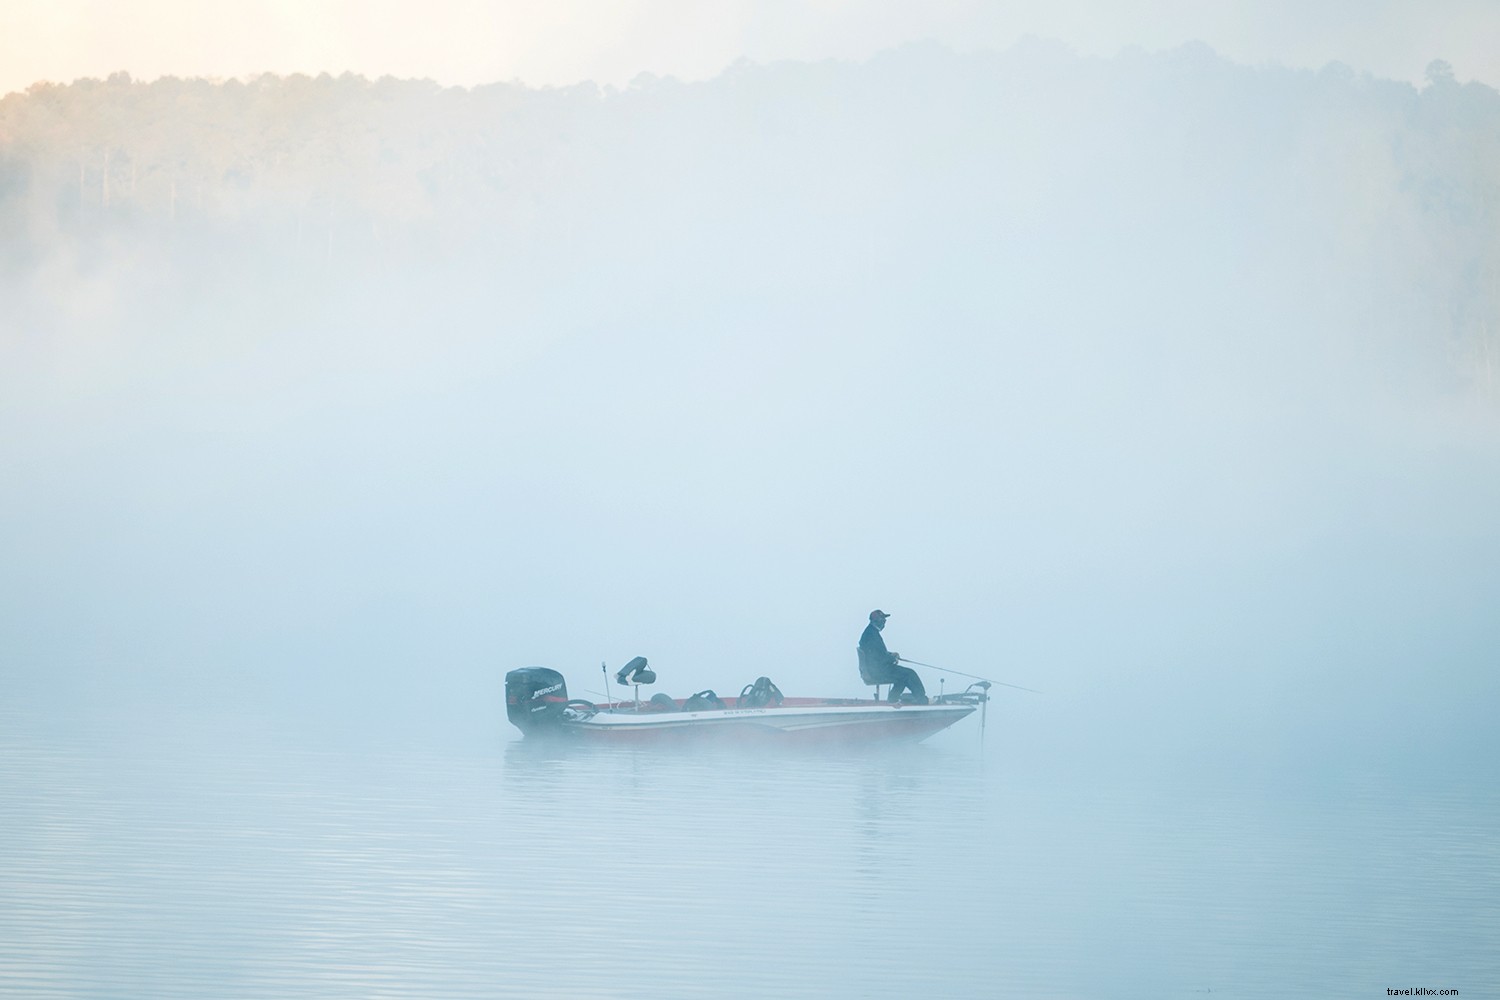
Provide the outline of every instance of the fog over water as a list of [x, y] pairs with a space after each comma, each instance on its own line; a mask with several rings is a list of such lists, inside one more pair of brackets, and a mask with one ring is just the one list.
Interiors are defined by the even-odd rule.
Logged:
[[[253, 110], [185, 144], [170, 179], [141, 146], [96, 162], [65, 143], [163, 92], [127, 80], [0, 101], [0, 208], [6, 221], [0, 345], [0, 713], [38, 769], [115, 797], [181, 772], [181, 805], [209, 788], [210, 828], [236, 837], [246, 822], [207, 764], [225, 755], [269, 801], [301, 801], [273, 838], [348, 825], [368, 806], [396, 845], [409, 835], [504, 886], [490, 849], [521, 850], [515, 783], [536, 772], [614, 804], [615, 828], [568, 807], [552, 863], [610, 849], [620, 830], [659, 832], [653, 863], [727, 864], [702, 838], [754, 821], [710, 795], [694, 828], [664, 798], [645, 810], [626, 762], [581, 766], [516, 758], [500, 695], [506, 669], [551, 665], [585, 698], [632, 655], [648, 655], [666, 693], [731, 692], [764, 673], [788, 693], [861, 695], [853, 649], [870, 608], [894, 612], [885, 639], [908, 657], [1021, 685], [992, 704], [982, 747], [973, 722], [887, 770], [925, 775], [924, 831], [957, 851], [1044, 845], [1005, 805], [1015, 793], [1097, 856], [1109, 818], [1216, 801], [1240, 821], [1184, 829], [1205, 878], [1236, 837], [1275, 853], [1267, 868], [1291, 888], [1388, 806], [1432, 807], [1442, 829], [1369, 832], [1386, 861], [1432, 842], [1458, 844], [1413, 886], [1373, 862], [1320, 882], [1343, 914], [1362, 872], [1379, 868], [1393, 892], [1462, 884], [1444, 917], [1467, 934], [1500, 929], [1493, 843], [1500, 649], [1500, 305], [1495, 218], [1500, 95], [1437, 70], [1422, 90], [1333, 66], [1320, 73], [1240, 67], [1200, 47], [1093, 60], [1035, 41], [997, 54], [910, 45], [862, 63], [742, 64], [701, 85], [645, 77], [629, 88], [456, 92], [386, 81], [265, 79], [215, 97]], [[1003, 982], [1039, 994], [1075, 934], [1093, 972], [1047, 989], [1083, 997], [1111, 987], [1090, 921], [1131, 923], [1102, 870], [1047, 912], [1051, 935], [1012, 909], [995, 925], [1025, 936], [1038, 962], [949, 979], [953, 996]], [[1497, 986], [1479, 937], [1432, 970], [1374, 957], [1409, 929], [1396, 914], [1363, 937], [1326, 946], [1375, 985]], [[307, 811], [362, 762], [394, 777], [383, 788], [438, 824], [446, 799], [488, 789], [439, 834], [366, 801], [321, 818]], [[852, 837], [839, 797], [806, 778], [786, 792], [814, 854]], [[864, 897], [853, 912], [938, 914], [942, 895], [914, 880]], [[275, 159], [245, 153], [279, 117], [253, 111], [303, 86]], [[708, 880], [750, 934], [774, 926], [765, 900]], [[883, 809], [868, 767], [818, 762], [829, 782], [859, 784], [850, 808]], [[51, 756], [76, 745], [83, 760], [147, 760], [106, 793], [90, 765]], [[1278, 947], [1253, 933], [1221, 968], [1264, 971]], [[612, 991], [596, 969], [592, 995], [691, 995], [688, 977]], [[665, 764], [679, 781], [707, 787], [740, 764]], [[15, 755], [5, 796], [31, 819], [62, 812], [21, 791]], [[1157, 912], [1168, 940], [1192, 944], [1195, 908]], [[441, 994], [444, 981], [395, 970], [389, 995]], [[299, 145], [337, 119], [362, 123], [315, 156]], [[657, 940], [663, 963], [722, 938]], [[585, 906], [539, 925], [588, 937]], [[1281, 901], [1265, 898], [1231, 919], [1274, 924]], [[31, 826], [2, 859], [16, 865], [46, 840]], [[132, 831], [155, 851], [151, 810], [134, 801]], [[1150, 963], [1130, 967], [1118, 995], [1145, 995]], [[371, 995], [357, 977], [305, 995]], [[958, 896], [980, 925], [991, 915], [979, 889]], [[851, 963], [864, 938], [818, 940]], [[852, 975], [847, 995], [881, 995], [881, 980]], [[503, 106], [483, 143], [462, 128]], [[664, 924], [688, 929], [693, 912], [662, 906]], [[805, 926], [846, 911], [820, 897]], [[479, 909], [508, 927], [515, 914], [493, 900]], [[243, 996], [276, 992], [250, 975]]]

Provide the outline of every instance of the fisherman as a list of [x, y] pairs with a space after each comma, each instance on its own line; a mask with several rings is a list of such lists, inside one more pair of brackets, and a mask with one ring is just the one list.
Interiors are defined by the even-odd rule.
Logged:
[[[887, 683], [891, 685], [888, 700], [893, 703], [903, 701], [920, 704], [928, 704], [923, 683], [915, 671], [899, 664], [899, 654], [888, 651], [880, 634], [890, 615], [878, 609], [870, 613], [869, 622], [860, 639], [858, 649], [860, 660], [865, 672], [878, 683]], [[910, 695], [902, 698], [902, 689], [909, 689]]]

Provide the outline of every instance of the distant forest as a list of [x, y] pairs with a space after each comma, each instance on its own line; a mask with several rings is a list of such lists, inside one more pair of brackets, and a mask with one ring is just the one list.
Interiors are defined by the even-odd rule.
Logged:
[[1424, 87], [1374, 78], [1336, 63], [1317, 71], [1235, 65], [1201, 46], [1096, 60], [1035, 40], [1001, 53], [958, 54], [936, 45], [911, 45], [863, 62], [738, 64], [702, 84], [643, 76], [627, 87], [532, 88], [506, 82], [466, 89], [413, 80], [267, 75], [244, 81], [95, 79], [35, 86], [0, 100], [0, 267], [12, 281], [65, 255], [79, 269], [128, 251], [200, 267], [206, 250], [293, 267], [361, 268], [367, 261], [430, 261], [452, 255], [504, 261], [547, 255], [558, 265], [670, 253], [676, 262], [707, 255], [748, 271], [786, 255], [889, 242], [897, 255], [953, 261], [961, 277], [977, 281], [1038, 245], [1057, 255], [1075, 242], [1094, 276], [1116, 255], [1168, 245], [1188, 259], [1197, 245], [1219, 254], [1243, 242], [1261, 262], [1289, 252], [1315, 275], [1336, 261], [1342, 293], [1379, 300], [1370, 320], [1421, 328], [1463, 378], [1491, 387], [1500, 381], [1500, 94], [1486, 85], [1459, 82], [1445, 63], [1433, 62]]

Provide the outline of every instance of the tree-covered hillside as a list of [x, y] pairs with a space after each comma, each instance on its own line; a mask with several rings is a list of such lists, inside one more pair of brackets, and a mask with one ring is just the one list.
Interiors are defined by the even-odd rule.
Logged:
[[1379, 343], [1415, 337], [1441, 353], [1455, 376], [1494, 387], [1500, 365], [1500, 95], [1435, 63], [1422, 90], [1330, 65], [1320, 72], [1236, 66], [1199, 47], [1098, 61], [1035, 41], [1003, 53], [960, 55], [935, 46], [913, 46], [861, 63], [738, 65], [705, 84], [642, 77], [624, 91], [587, 85], [561, 90], [498, 84], [466, 90], [391, 78], [264, 76], [244, 82], [114, 77], [35, 87], [0, 100], [0, 192], [4, 265], [13, 274], [39, 267], [61, 250], [93, 260], [129, 247], [188, 260], [265, 254], [290, 267], [361, 267], [364, 261], [494, 254], [501, 260], [554, 260], [559, 268], [626, 259], [690, 275], [716, 260], [710, 279], [818, 270], [858, 248], [870, 273], [946, 261], [951, 279], [983, 284], [1045, 256], [1085, 283], [1131, 268], [1138, 253], [1236, 261], [1318, 283]]

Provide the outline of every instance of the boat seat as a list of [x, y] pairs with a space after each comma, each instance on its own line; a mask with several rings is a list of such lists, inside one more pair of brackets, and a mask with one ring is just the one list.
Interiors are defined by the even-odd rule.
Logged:
[[694, 694], [683, 703], [682, 711], [698, 711], [720, 709], [726, 708], [725, 703], [716, 694], [713, 690], [709, 689]]
[[628, 662], [616, 675], [616, 683], [624, 685], [649, 685], [655, 683], [657, 674], [649, 668], [647, 658], [638, 655]]
[[880, 686], [887, 681], [876, 679], [880, 676], [875, 671], [875, 665], [871, 663], [870, 658], [863, 647], [857, 647], [858, 666], [861, 679], [865, 684], [875, 686], [875, 700], [880, 701]]

